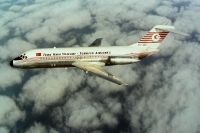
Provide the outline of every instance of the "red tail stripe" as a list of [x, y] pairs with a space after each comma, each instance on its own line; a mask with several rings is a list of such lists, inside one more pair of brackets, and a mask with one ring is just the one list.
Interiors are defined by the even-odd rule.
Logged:
[[[148, 41], [153, 42], [155, 41], [150, 40], [141, 40], [138, 42], [150, 42]], [[164, 39], [160, 40], [157, 41], [163, 41]]]
[[[153, 42], [155, 41], [149, 40], [141, 40], [138, 42], [149, 42], [149, 41]], [[157, 41], [163, 41], [164, 39], [160, 40]]]
[[[165, 39], [169, 32], [148, 32], [144, 37], [140, 39], [138, 43], [143, 43], [147, 44], [156, 43], [160, 43]], [[152, 38], [154, 34], [159, 34], [160, 35], [160, 39], [157, 41], [153, 41]]]
[[[154, 35], [146, 35], [143, 37], [152, 37]], [[166, 35], [162, 35], [158, 34], [161, 36], [167, 36], [167, 33]]]
[[[151, 40], [152, 42], [152, 39], [141, 39], [138, 41], [147, 40]], [[161, 38], [158, 40], [164, 40], [166, 38]]]
[[[139, 39], [142, 40], [152, 40], [152, 38], [141, 38], [143, 39]], [[161, 39], [165, 39], [165, 37], [161, 37], [163, 38], [158, 38]]]
[[[155, 42], [153, 41], [138, 41], [141, 42]], [[164, 40], [160, 40], [154, 43], [162, 42]]]
[[[152, 37], [154, 35], [146, 35], [143, 37]], [[166, 37], [168, 35], [160, 35], [160, 37]]]
[[[141, 38], [143, 39], [139, 39], [142, 40], [152, 40], [152, 38]], [[162, 38], [159, 39], [161, 40], [166, 39], [164, 38], [166, 37], [162, 37]]]
[[150, 42], [145, 42], [141, 41], [143, 42], [137, 42], [140, 43], [148, 43], [146, 44], [155, 43], [161, 43], [162, 41], [155, 42], [149, 41]]
[[[140, 38], [143, 39], [152, 39], [152, 37], [142, 37], [144, 38]], [[165, 39], [164, 38], [167, 36], [163, 37], [159, 37], [161, 38]]]

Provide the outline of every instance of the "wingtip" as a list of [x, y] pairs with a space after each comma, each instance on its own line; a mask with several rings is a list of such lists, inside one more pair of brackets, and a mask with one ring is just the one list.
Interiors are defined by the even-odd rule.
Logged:
[[119, 85], [123, 86], [128, 86], [128, 84], [126, 83], [123, 83]]
[[122, 85], [127, 86], [129, 85], [126, 83]]

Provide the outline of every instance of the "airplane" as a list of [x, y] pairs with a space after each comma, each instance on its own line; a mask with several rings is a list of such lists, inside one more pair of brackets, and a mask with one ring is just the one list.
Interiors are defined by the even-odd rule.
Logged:
[[10, 67], [29, 69], [34, 68], [46, 68], [65, 67], [63, 68], [72, 67], [76, 67], [83, 70], [87, 73], [89, 72], [94, 74], [102, 78], [117, 84], [120, 85], [128, 85], [119, 78], [115, 76], [102, 67], [106, 66], [117, 65], [123, 65], [138, 62], [145, 58], [155, 54], [159, 52], [159, 48], [160, 46], [169, 34], [171, 32], [179, 34], [186, 35], [186, 34], [180, 32], [176, 32], [174, 26], [164, 25], [157, 25], [152, 28], [149, 32], [136, 43], [132, 44], [128, 46], [109, 46], [100, 47], [102, 38], [98, 38], [91, 44], [87, 47], [81, 47], [59, 48], [51, 48], [35, 49], [27, 51], [23, 53], [19, 56], [10, 61]]

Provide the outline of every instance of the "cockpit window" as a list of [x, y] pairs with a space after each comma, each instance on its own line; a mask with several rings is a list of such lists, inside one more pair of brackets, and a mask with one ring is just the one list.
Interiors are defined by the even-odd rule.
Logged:
[[20, 55], [19, 57], [17, 57], [13, 60], [22, 60], [22, 57]]
[[19, 55], [21, 56], [15, 58], [14, 60], [20, 60], [27, 59], [27, 56], [23, 55]]

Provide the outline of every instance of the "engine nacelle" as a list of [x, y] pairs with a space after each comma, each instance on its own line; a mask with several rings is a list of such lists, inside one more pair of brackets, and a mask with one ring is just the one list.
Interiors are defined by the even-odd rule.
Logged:
[[140, 61], [138, 58], [125, 58], [115, 57], [111, 57], [110, 59], [110, 63], [113, 64], [129, 64]]

